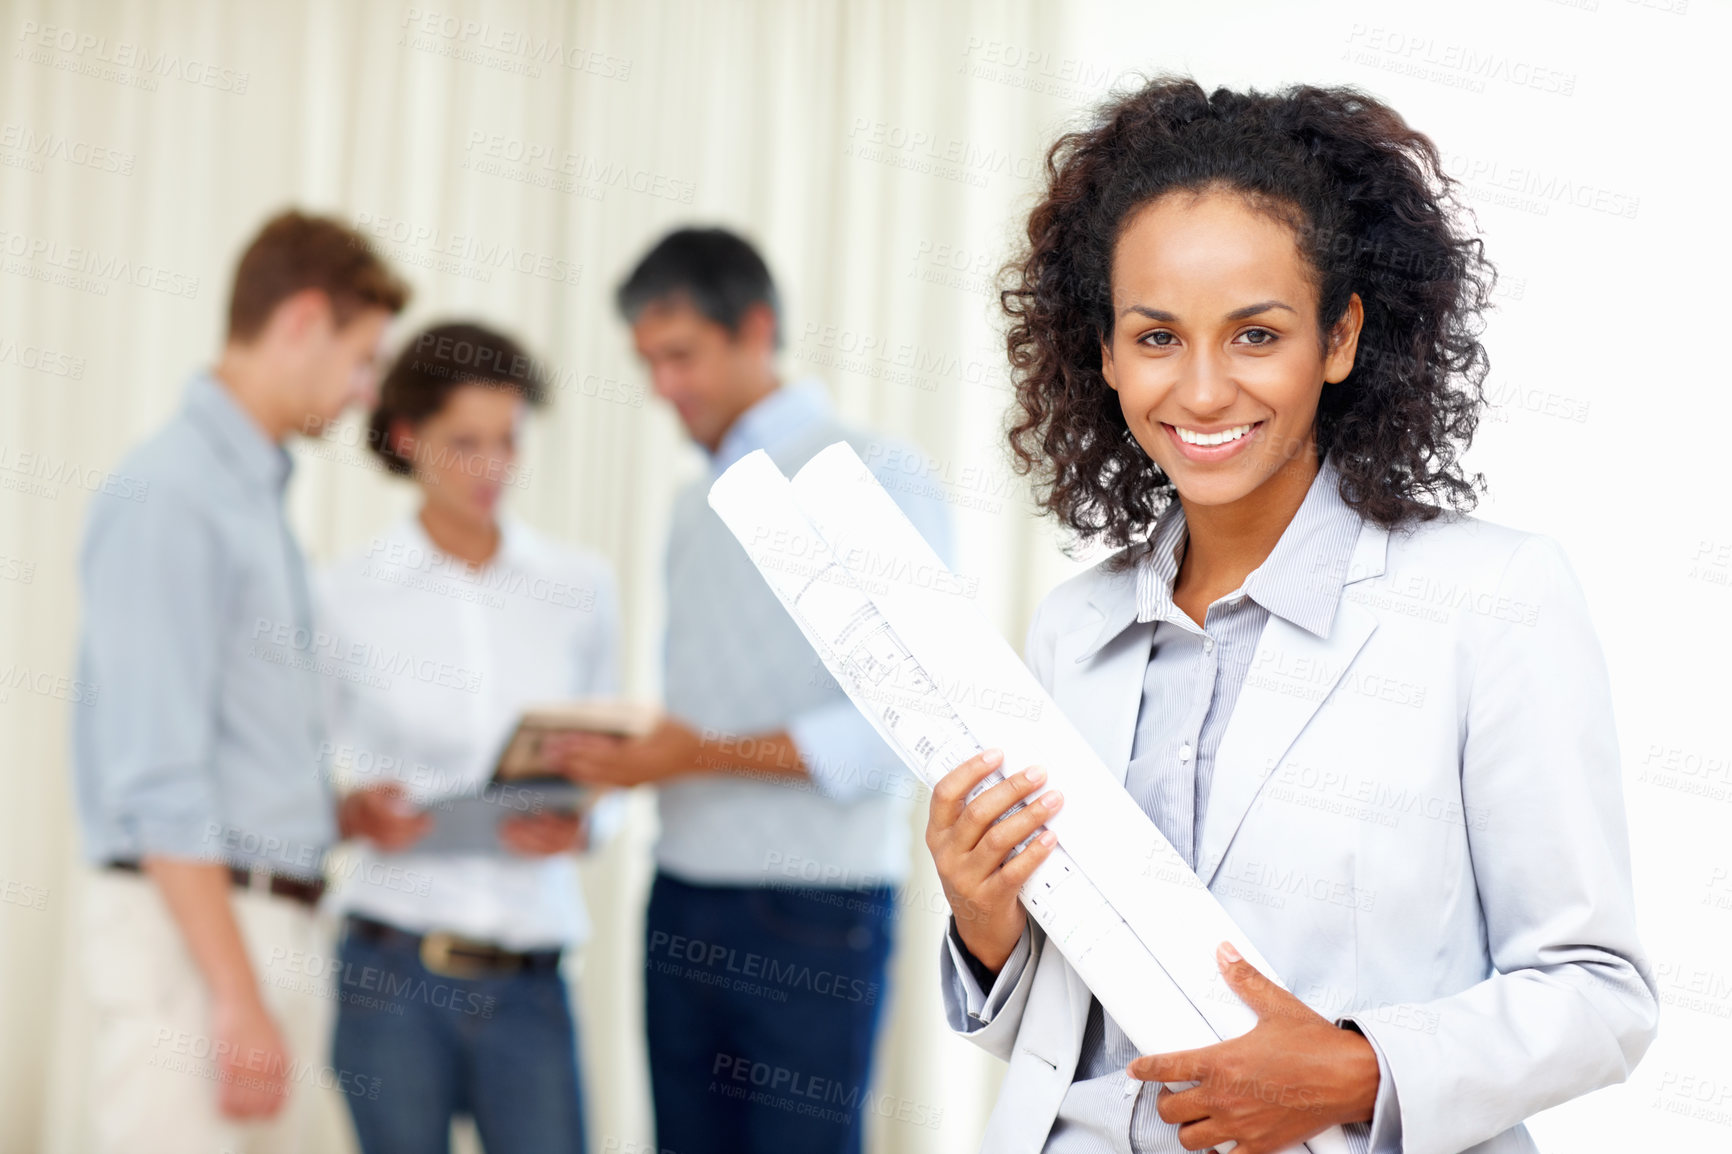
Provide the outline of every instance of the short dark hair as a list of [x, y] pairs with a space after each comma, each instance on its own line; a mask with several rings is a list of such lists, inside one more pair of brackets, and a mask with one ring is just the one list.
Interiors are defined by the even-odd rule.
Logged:
[[441, 411], [457, 387], [471, 384], [517, 391], [530, 406], [539, 406], [544, 399], [543, 370], [514, 338], [478, 323], [453, 320], [428, 327], [405, 346], [381, 382], [379, 401], [369, 419], [368, 446], [392, 474], [407, 475], [413, 473], [413, 461], [396, 451], [389, 431], [399, 419], [416, 426]]
[[261, 333], [275, 308], [285, 299], [308, 288], [320, 289], [329, 296], [337, 325], [342, 328], [366, 307], [382, 308], [395, 315], [405, 307], [411, 294], [408, 285], [395, 275], [359, 232], [334, 219], [288, 210], [270, 219], [249, 243], [238, 264], [230, 295], [227, 336], [230, 341], [249, 341]]
[[746, 313], [755, 305], [767, 305], [775, 321], [775, 342], [781, 347], [779, 296], [768, 268], [760, 253], [744, 238], [724, 228], [683, 228], [666, 235], [641, 259], [615, 292], [618, 308], [628, 322], [634, 322], [647, 307], [683, 298], [707, 318], [737, 335]]
[[1041, 505], [1082, 537], [1122, 546], [1143, 540], [1175, 493], [1172, 482], [1138, 445], [1102, 372], [1102, 345], [1112, 331], [1111, 271], [1115, 246], [1133, 212], [1172, 191], [1226, 189], [1290, 226], [1317, 283], [1319, 338], [1340, 318], [1355, 292], [1365, 311], [1354, 366], [1346, 380], [1323, 387], [1314, 430], [1318, 455], [1338, 458], [1341, 497], [1367, 519], [1386, 527], [1435, 518], [1444, 506], [1469, 511], [1484, 480], [1460, 464], [1480, 417], [1488, 358], [1479, 338], [1495, 277], [1478, 236], [1465, 229], [1435, 144], [1386, 105], [1354, 88], [1297, 85], [1271, 93], [1203, 88], [1189, 78], [1159, 77], [1102, 103], [1087, 126], [1063, 136], [1048, 151], [1045, 193], [1027, 220], [1027, 248], [1006, 268], [1007, 345], [1017, 403], [1008, 434], [1017, 472], [1033, 475]]

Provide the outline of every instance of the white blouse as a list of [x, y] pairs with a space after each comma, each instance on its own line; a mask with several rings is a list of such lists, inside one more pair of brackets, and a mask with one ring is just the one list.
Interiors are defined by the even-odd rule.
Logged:
[[[398, 780], [419, 805], [479, 792], [523, 707], [617, 692], [618, 609], [614, 577], [607, 563], [591, 553], [554, 544], [519, 523], [502, 520], [500, 548], [486, 566], [474, 571], [436, 548], [413, 516], [317, 576], [315, 592], [330, 709], [324, 763], [341, 791], [381, 780]], [[387, 853], [360, 841], [334, 864], [332, 906], [417, 932], [441, 930], [519, 950], [579, 945], [589, 928], [573, 854], [527, 857], [510, 854]], [[622, 795], [613, 794], [591, 814], [591, 845], [617, 824]]]

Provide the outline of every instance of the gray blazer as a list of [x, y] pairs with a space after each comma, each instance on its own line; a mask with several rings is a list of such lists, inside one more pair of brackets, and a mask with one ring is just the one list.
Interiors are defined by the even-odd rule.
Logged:
[[[1326, 640], [1271, 616], [1217, 755], [1212, 794], [1198, 839], [1197, 872], [1292, 991], [1329, 1019], [1352, 1018], [1381, 1049], [1396, 1088], [1405, 1154], [1512, 1154], [1535, 1150], [1522, 1119], [1628, 1075], [1657, 1032], [1657, 997], [1636, 933], [1617, 741], [1605, 666], [1580, 587], [1555, 542], [1466, 517], [1449, 517], [1395, 533], [1364, 523]], [[983, 1146], [994, 1154], [1040, 1150], [1075, 1073], [1091, 994], [1031, 921], [1033, 955], [1011, 991], [995, 991], [996, 1011], [971, 1019], [951, 953], [942, 951], [946, 1011], [953, 1029], [1010, 1064]], [[1041, 604], [1030, 627], [1025, 659], [1042, 683], [1121, 780], [1128, 763], [1152, 625], [1136, 623], [1134, 571], [1110, 572], [1103, 564], [1060, 585]]]

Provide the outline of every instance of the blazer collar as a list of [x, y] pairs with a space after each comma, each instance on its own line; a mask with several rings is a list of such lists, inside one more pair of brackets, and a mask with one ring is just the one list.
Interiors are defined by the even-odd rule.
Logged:
[[1117, 562], [1103, 562], [1090, 595], [1090, 603], [1102, 616], [1101, 624], [1092, 639], [1080, 650], [1075, 659], [1079, 663], [1090, 659], [1137, 620], [1137, 576], [1141, 563], [1133, 554], [1122, 552], [1117, 557]]

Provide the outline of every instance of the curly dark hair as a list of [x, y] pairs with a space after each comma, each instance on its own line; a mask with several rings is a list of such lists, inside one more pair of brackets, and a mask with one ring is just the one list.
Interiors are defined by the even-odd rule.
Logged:
[[1010, 320], [1006, 340], [1017, 402], [1007, 431], [1017, 473], [1033, 476], [1040, 505], [1083, 538], [1121, 547], [1145, 540], [1157, 516], [1175, 498], [1172, 482], [1135, 441], [1101, 367], [1102, 344], [1112, 331], [1111, 267], [1115, 244], [1134, 211], [1170, 191], [1230, 189], [1291, 227], [1315, 277], [1320, 338], [1339, 320], [1356, 291], [1365, 308], [1356, 361], [1348, 378], [1323, 388], [1314, 429], [1319, 459], [1334, 453], [1343, 499], [1368, 519], [1386, 527], [1437, 516], [1442, 504], [1471, 510], [1484, 477], [1465, 475], [1458, 461], [1478, 424], [1488, 361], [1479, 337], [1495, 276], [1478, 238], [1460, 230], [1452, 187], [1433, 143], [1380, 101], [1351, 87], [1294, 86], [1272, 94], [1203, 89], [1191, 79], [1160, 77], [1105, 103], [1087, 127], [1059, 137], [1047, 156], [1045, 194], [1029, 216], [1026, 250], [1003, 270], [1001, 303]]
[[369, 418], [368, 446], [390, 473], [409, 477], [414, 471], [414, 461], [397, 451], [391, 437], [392, 425], [400, 419], [415, 427], [441, 411], [459, 386], [472, 385], [516, 391], [533, 408], [544, 402], [548, 367], [534, 360], [512, 336], [472, 321], [450, 321], [427, 327], [404, 347], [381, 381], [378, 401]]

